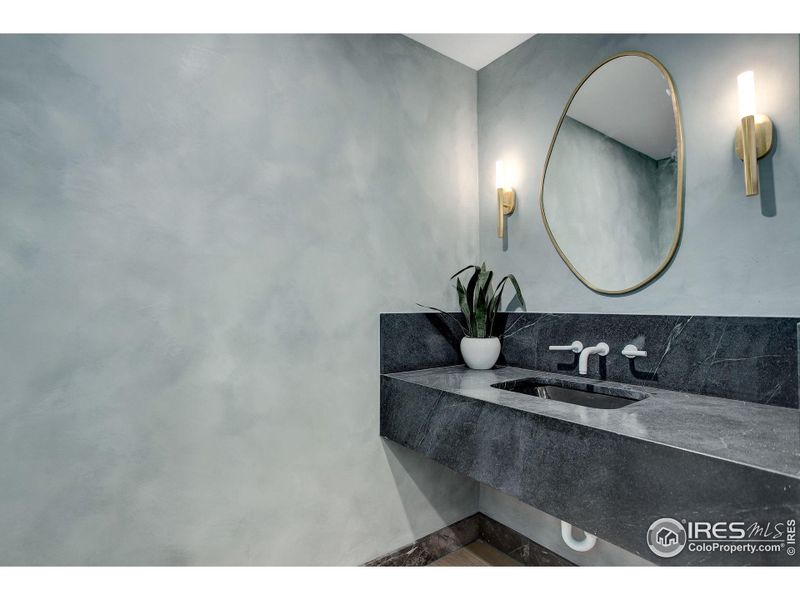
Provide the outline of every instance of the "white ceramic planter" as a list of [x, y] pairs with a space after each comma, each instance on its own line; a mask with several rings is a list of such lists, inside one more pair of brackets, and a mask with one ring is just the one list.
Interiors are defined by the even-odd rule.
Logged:
[[463, 337], [460, 343], [460, 347], [462, 355], [467, 366], [472, 369], [481, 370], [491, 369], [495, 364], [499, 356], [501, 348], [501, 344], [499, 338], [495, 337], [487, 338], [479, 338]]

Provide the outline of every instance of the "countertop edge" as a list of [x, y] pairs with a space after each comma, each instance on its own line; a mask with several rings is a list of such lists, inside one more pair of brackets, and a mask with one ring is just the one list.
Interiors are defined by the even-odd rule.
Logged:
[[[567, 418], [492, 402], [479, 398], [450, 390], [445, 390], [438, 387], [415, 381], [410, 381], [400, 376], [405, 374], [435, 371], [464, 365], [452, 365], [447, 367], [433, 367], [422, 369], [381, 374], [381, 377], [390, 378], [414, 386], [452, 395], [476, 402], [484, 402], [502, 407], [506, 409], [536, 416], [543, 419], [555, 422], [564, 422], [590, 430], [616, 435], [626, 438], [690, 453], [752, 469], [795, 480], [800, 481], [800, 472], [795, 473], [787, 471], [783, 471], [722, 456], [658, 440], [604, 428]], [[663, 393], [670, 391], [657, 388], [651, 388], [629, 384], [617, 384], [629, 388], [639, 389], [645, 392]], [[540, 373], [547, 373], [518, 367], [509, 367], [517, 370], [530, 372], [532, 377]], [[719, 398], [681, 392], [683, 394], [705, 398], [721, 399]], [[726, 401], [749, 404], [742, 401], [727, 399], [722, 399]], [[783, 407], [772, 407], [781, 410], [797, 410]], [[606, 384], [615, 384], [616, 382], [602, 381]], [[800, 422], [800, 410], [797, 418]], [[558, 376], [561, 374], [546, 374]]]

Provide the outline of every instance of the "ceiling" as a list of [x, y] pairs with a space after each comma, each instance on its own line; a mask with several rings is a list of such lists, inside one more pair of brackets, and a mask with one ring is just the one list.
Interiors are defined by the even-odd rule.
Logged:
[[442, 54], [476, 70], [482, 68], [531, 37], [533, 34], [479, 34], [404, 34], [408, 37]]

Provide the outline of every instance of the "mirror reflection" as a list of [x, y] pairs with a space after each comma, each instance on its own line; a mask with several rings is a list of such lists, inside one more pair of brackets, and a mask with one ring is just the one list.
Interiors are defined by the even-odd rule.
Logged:
[[569, 101], [553, 140], [545, 169], [541, 201], [544, 221], [554, 245], [569, 268], [590, 288], [606, 293], [623, 293], [644, 285], [666, 267], [675, 249], [679, 236], [682, 206], [682, 168], [683, 152], [679, 113], [673, 84], [665, 68], [653, 58], [641, 53], [628, 53], [610, 58], [587, 76]]

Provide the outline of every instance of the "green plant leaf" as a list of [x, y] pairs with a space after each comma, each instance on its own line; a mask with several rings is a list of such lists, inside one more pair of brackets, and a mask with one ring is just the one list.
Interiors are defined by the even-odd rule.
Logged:
[[472, 268], [478, 270], [476, 269], [480, 268], [475, 265], [468, 265], [460, 270], [450, 277], [451, 280], [455, 278], [462, 273], [467, 270]]
[[476, 268], [467, 285], [466, 294], [467, 303], [469, 311], [469, 329], [474, 333], [476, 332], [477, 326], [475, 315], [475, 291], [481, 272], [479, 268]]
[[456, 279], [457, 283], [456, 287], [458, 295], [460, 308], [465, 317], [469, 329], [471, 317], [469, 308], [467, 302], [466, 295], [466, 291], [461, 283], [460, 279]]
[[436, 311], [442, 314], [455, 322], [459, 327], [462, 331], [464, 335], [469, 337], [469, 333], [458, 320], [451, 314], [441, 309], [417, 303], [418, 306], [428, 309]]
[[487, 306], [487, 319], [489, 315], [488, 311], [491, 305], [491, 301], [494, 296], [493, 281], [493, 272], [490, 270], [488, 276], [484, 285], [483, 294], [485, 298]]
[[[523, 310], [527, 309], [519, 284], [513, 275], [505, 275], [493, 290], [493, 272], [486, 267], [486, 263], [482, 262], [480, 266], [474, 264], [468, 265], [456, 272], [450, 279], [456, 279], [456, 287], [460, 309], [466, 321], [466, 328], [450, 314], [440, 309], [420, 304], [419, 306], [442, 313], [449, 318], [455, 320], [465, 335], [473, 337], [489, 337], [493, 335], [497, 313], [501, 310], [502, 297], [506, 282], [510, 281], [516, 291], [509, 304], [510, 305], [516, 298]], [[473, 271], [465, 287], [461, 280], [460, 275], [471, 270]]]
[[478, 278], [474, 292], [476, 295], [476, 300], [478, 295], [484, 292], [484, 287], [486, 282], [491, 275], [491, 271], [485, 270], [485, 263], [478, 272]]
[[494, 329], [494, 324], [497, 311], [502, 298], [503, 289], [508, 278], [507, 276], [502, 278], [495, 291], [490, 301], [488, 314], [487, 316], [489, 320], [489, 335], [491, 335]]
[[526, 304], [519, 285], [514, 275], [507, 275], [506, 278], [511, 281], [515, 290], [515, 295], [509, 303], [515, 298], [518, 298], [520, 305], [524, 311], [527, 311]]
[[475, 337], [482, 338], [486, 338], [486, 323], [487, 305], [484, 296], [480, 295], [476, 300], [475, 307], [475, 323], [476, 321]]
[[475, 297], [476, 325], [478, 332], [477, 337], [487, 337], [487, 318], [488, 304], [490, 299], [487, 295], [487, 291], [491, 285], [491, 278], [493, 273], [487, 269], [485, 261], [481, 266], [475, 292]]
[[476, 287], [475, 309], [476, 317], [476, 336], [483, 338], [488, 337], [488, 329], [487, 329], [489, 305], [492, 299], [491, 288], [493, 273], [482, 268], [478, 283]]
[[498, 284], [497, 288], [495, 292], [495, 296], [497, 299], [497, 303], [499, 304], [501, 300], [501, 295], [502, 289], [505, 285], [505, 284], [509, 279], [509, 275], [505, 275], [498, 283]]

